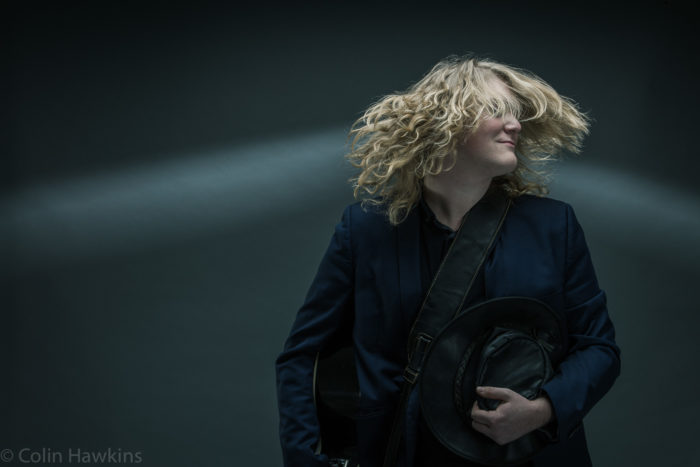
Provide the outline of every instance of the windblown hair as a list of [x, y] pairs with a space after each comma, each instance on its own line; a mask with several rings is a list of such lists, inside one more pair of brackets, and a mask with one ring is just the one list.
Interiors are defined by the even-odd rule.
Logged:
[[[589, 121], [573, 101], [560, 95], [539, 77], [527, 71], [484, 59], [468, 57], [450, 57], [440, 62], [424, 77], [405, 92], [387, 95], [371, 106], [354, 124], [349, 135], [352, 140], [350, 152], [346, 157], [360, 172], [352, 180], [355, 198], [362, 199], [364, 205], [382, 206], [394, 226], [403, 221], [420, 196], [424, 177], [448, 170], [454, 165], [457, 142], [466, 140], [484, 119], [512, 114], [518, 119], [522, 127], [516, 147], [518, 163], [514, 171], [493, 180], [512, 197], [527, 193], [542, 195], [547, 193], [544, 163], [553, 159], [564, 151], [579, 153], [584, 136], [588, 134]], [[489, 83], [494, 77], [500, 79], [511, 92], [511, 96], [498, 95]]]

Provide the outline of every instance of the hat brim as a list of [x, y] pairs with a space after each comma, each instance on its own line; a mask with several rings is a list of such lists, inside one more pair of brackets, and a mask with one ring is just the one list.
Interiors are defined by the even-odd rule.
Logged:
[[[481, 349], [476, 349], [485, 334], [495, 327], [517, 329], [536, 334], [538, 340], [544, 343], [552, 364], [556, 366], [562, 359], [566, 349], [566, 329], [562, 317], [542, 301], [526, 297], [505, 297], [487, 301], [468, 309], [453, 320], [436, 336], [424, 363], [419, 389], [423, 417], [435, 437], [450, 450], [462, 458], [488, 465], [508, 465], [526, 461], [541, 447], [536, 444], [545, 442], [535, 437], [534, 433], [502, 446], [472, 428], [469, 413], [475, 399], [474, 389], [461, 399], [462, 415], [455, 401], [455, 380], [458, 368], [466, 353], [470, 351], [478, 357]], [[466, 388], [475, 386], [478, 358], [471, 358], [466, 368], [461, 368], [460, 377]]]

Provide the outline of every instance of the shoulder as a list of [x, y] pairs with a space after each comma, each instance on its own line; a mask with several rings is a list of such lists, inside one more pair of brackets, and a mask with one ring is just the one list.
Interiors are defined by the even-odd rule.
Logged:
[[[399, 232], [413, 232], [412, 226], [416, 222], [403, 223], [396, 226], [391, 224], [382, 206], [363, 205], [359, 201], [347, 206], [344, 211], [343, 218], [339, 224], [341, 230], [345, 236], [347, 242], [359, 262], [363, 258], [383, 254], [388, 251], [395, 251], [395, 247], [392, 247], [400, 236]], [[413, 210], [409, 215], [409, 219], [415, 221]]]
[[365, 205], [358, 201], [347, 206], [343, 213], [343, 221], [349, 229], [355, 232], [373, 231], [391, 229], [392, 227], [385, 212], [381, 206]]
[[512, 198], [512, 208], [520, 210], [553, 212], [565, 210], [570, 208], [569, 204], [563, 201], [552, 198], [526, 194]]
[[578, 225], [572, 206], [563, 201], [547, 197], [542, 197], [531, 195], [522, 195], [512, 199], [512, 203], [506, 219], [506, 225], [519, 232], [529, 232], [541, 237], [566, 236], [571, 227]]
[[566, 202], [552, 198], [529, 195], [522, 195], [512, 199], [510, 212], [513, 216], [531, 218], [543, 221], [565, 222], [573, 211], [572, 207]]

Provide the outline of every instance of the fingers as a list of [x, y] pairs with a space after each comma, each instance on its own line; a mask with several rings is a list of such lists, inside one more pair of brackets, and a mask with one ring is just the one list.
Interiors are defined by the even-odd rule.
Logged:
[[472, 428], [476, 431], [490, 437], [490, 429], [488, 426], [478, 422], [474, 420], [472, 420]]
[[472, 427], [474, 430], [488, 436], [490, 435], [490, 425], [491, 421], [489, 412], [480, 409], [476, 401], [475, 401], [472, 407], [471, 413]]
[[478, 404], [475, 400], [470, 411], [472, 421], [471, 425], [474, 430], [487, 436], [499, 445], [503, 445], [517, 439], [543, 425], [543, 418], [540, 414], [538, 401], [531, 401], [513, 391], [503, 388], [486, 387], [476, 391], [484, 397], [505, 401], [494, 410], [483, 410], [479, 408]]
[[495, 411], [486, 411], [480, 410], [475, 402], [472, 412], [472, 420], [471, 425], [474, 430], [488, 437], [501, 446], [503, 444], [500, 435], [500, 431], [496, 425], [491, 425], [489, 419], [491, 415]]
[[496, 432], [491, 428], [473, 421], [472, 426], [474, 430], [486, 436], [491, 439], [497, 444], [501, 446], [505, 445], [509, 441]]
[[486, 386], [478, 387], [477, 386], [476, 391], [479, 396], [490, 399], [494, 399], [504, 401], [510, 401], [517, 393], [507, 388], [492, 387]]
[[472, 421], [487, 427], [491, 425], [493, 421], [492, 419], [493, 415], [491, 411], [488, 411], [480, 409], [476, 401], [474, 401], [471, 412], [471, 417]]

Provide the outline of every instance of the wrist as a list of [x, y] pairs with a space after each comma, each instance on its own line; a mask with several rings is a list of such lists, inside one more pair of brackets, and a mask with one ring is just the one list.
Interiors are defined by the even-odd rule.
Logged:
[[538, 423], [537, 428], [541, 428], [547, 425], [552, 421], [553, 417], [553, 408], [551, 403], [548, 397], [544, 396], [541, 396], [533, 401], [537, 403]]

